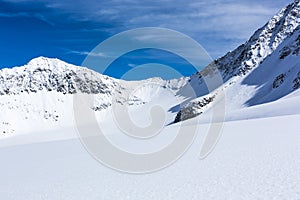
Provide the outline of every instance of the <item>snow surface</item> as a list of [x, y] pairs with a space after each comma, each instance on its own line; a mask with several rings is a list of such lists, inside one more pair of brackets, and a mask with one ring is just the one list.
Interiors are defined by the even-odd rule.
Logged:
[[[149, 199], [278, 199], [300, 199], [300, 175], [299, 171], [300, 161], [300, 138], [299, 134], [300, 128], [299, 123], [300, 115], [292, 115], [279, 117], [229, 122], [225, 123], [221, 139], [212, 153], [205, 160], [199, 160], [199, 152], [208, 124], [201, 125], [195, 142], [185, 155], [174, 164], [167, 168], [152, 174], [134, 175], [121, 173], [105, 167], [93, 159], [82, 146], [78, 138], [56, 141], [23, 145], [0, 147], [1, 168], [0, 173], [0, 193], [1, 199], [20, 199], [24, 200], [47, 199]], [[166, 128], [165, 132], [172, 132], [176, 125]], [[9, 138], [13, 140], [18, 138]]]

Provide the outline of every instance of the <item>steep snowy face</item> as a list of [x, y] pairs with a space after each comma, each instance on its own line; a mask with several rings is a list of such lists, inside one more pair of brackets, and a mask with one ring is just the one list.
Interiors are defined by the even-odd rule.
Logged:
[[[299, 55], [300, 47], [300, 1], [296, 0], [291, 4], [284, 8], [265, 25], [254, 33], [254, 35], [244, 44], [233, 51], [214, 61], [202, 71], [190, 77], [189, 81], [193, 86], [197, 92], [198, 98], [194, 99], [183, 107], [177, 115], [175, 121], [180, 121], [194, 117], [202, 113], [214, 103], [213, 99], [216, 95], [216, 92], [210, 92], [206, 89], [204, 78], [218, 72], [222, 75], [224, 81], [223, 85], [219, 84], [218, 86], [222, 86], [226, 94], [226, 106], [229, 111], [234, 109], [261, 104], [277, 100], [287, 95], [300, 87], [300, 59]], [[219, 88], [216, 85], [215, 89]]]
[[233, 76], [238, 75], [244, 75], [252, 69], [258, 66], [264, 59], [275, 51], [280, 44], [293, 35], [295, 31], [299, 29], [300, 19], [300, 2], [298, 0], [284, 8], [276, 15], [265, 25], [254, 33], [254, 35], [244, 44], [240, 46], [233, 51], [228, 53], [224, 56], [216, 60], [215, 63], [218, 68], [223, 74], [224, 79], [226, 81]]

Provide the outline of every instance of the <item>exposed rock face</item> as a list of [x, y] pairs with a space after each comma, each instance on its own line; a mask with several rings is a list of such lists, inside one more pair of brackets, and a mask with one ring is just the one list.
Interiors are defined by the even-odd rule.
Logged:
[[198, 99], [192, 102], [186, 106], [181, 109], [176, 116], [174, 123], [175, 123], [192, 118], [197, 116], [203, 113], [204, 112], [206, 107], [214, 100], [215, 96], [216, 95], [209, 97], [205, 97], [198, 100]]

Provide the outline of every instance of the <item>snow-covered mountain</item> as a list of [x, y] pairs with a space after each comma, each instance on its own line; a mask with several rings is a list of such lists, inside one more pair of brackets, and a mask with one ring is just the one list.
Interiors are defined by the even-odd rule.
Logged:
[[[141, 81], [128, 81], [119, 80], [103, 75], [86, 68], [72, 65], [57, 59], [43, 57], [39, 57], [32, 60], [24, 66], [10, 69], [7, 68], [0, 70], [0, 97], [1, 101], [0, 106], [3, 114], [0, 118], [0, 131], [1, 135], [10, 135], [16, 132], [31, 132], [34, 130], [49, 130], [49, 129], [74, 126], [72, 114], [73, 95], [77, 93], [90, 94], [95, 95], [95, 102], [92, 108], [96, 111], [101, 111], [110, 107], [113, 101], [119, 104], [125, 104], [133, 106], [143, 105], [151, 100], [151, 96], [159, 90], [170, 90], [175, 93], [187, 83], [188, 78], [183, 78], [176, 80], [165, 81], [160, 78], [153, 78]], [[154, 83], [160, 87], [153, 86]]]
[[[218, 59], [209, 65], [202, 71], [192, 76], [190, 81], [195, 85], [200, 81], [200, 89], [204, 81], [202, 77], [206, 76], [207, 72], [211, 73], [218, 70], [223, 77], [224, 83], [222, 86], [226, 94], [226, 107], [228, 112], [243, 108], [275, 101], [297, 90], [300, 86], [300, 58], [299, 54], [300, 48], [300, 1], [297, 0], [292, 3], [283, 9], [261, 28], [257, 30], [254, 34], [246, 43], [241, 45], [233, 51]], [[176, 118], [176, 121], [187, 119], [203, 113], [208, 103], [213, 103], [212, 99], [215, 95], [210, 95], [204, 92], [198, 99], [195, 99], [181, 109]], [[205, 92], [205, 89], [200, 90]], [[205, 94], [205, 97], [200, 97]]]
[[[192, 118], [210, 110], [216, 103], [220, 90], [225, 92], [227, 119], [233, 119], [237, 114], [255, 106], [273, 102], [279, 99], [298, 96], [296, 91], [300, 86], [300, 59], [299, 55], [300, 47], [300, 1], [296, 0], [278, 13], [268, 23], [258, 30], [254, 34], [247, 42], [233, 51], [214, 61], [203, 70], [191, 76], [167, 81], [157, 78], [140, 81], [122, 81], [98, 73], [83, 67], [75, 66], [56, 59], [41, 57], [32, 60], [25, 66], [0, 70], [0, 108], [2, 112], [0, 119], [0, 135], [12, 135], [19, 132], [32, 132], [32, 130], [39, 130], [58, 129], [62, 127], [74, 127], [72, 108], [73, 94], [78, 93], [95, 94], [95, 102], [92, 108], [96, 111], [108, 110], [114, 102], [140, 108], [153, 100], [152, 96], [158, 95], [161, 102], [165, 102], [164, 107], [169, 114], [167, 124]], [[213, 75], [220, 72], [225, 84], [214, 85], [214, 91], [209, 92], [205, 83], [205, 78]], [[177, 100], [168, 102], [170, 98], [169, 92], [173, 93]], [[189, 88], [193, 88], [195, 96], [189, 92]], [[118, 94], [119, 99], [114, 98], [114, 94]]]

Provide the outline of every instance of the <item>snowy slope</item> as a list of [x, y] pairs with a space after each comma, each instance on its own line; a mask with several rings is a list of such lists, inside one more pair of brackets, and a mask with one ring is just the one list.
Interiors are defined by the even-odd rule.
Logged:
[[[83, 147], [78, 139], [4, 147], [0, 147], [0, 158], [1, 162], [0, 173], [0, 198], [8, 200], [38, 200], [42, 199], [81, 200], [85, 199], [94, 200], [102, 199], [107, 200], [115, 199], [146, 200], [159, 199], [163, 200], [186, 199], [192, 200], [207, 199], [270, 199], [278, 200], [285, 199], [296, 200], [300, 198], [300, 175], [299, 171], [300, 157], [299, 115], [293, 116], [230, 122], [225, 123], [222, 137], [212, 154], [204, 160], [198, 159], [199, 151], [205, 135], [203, 134], [209, 125], [201, 125], [195, 142], [183, 157], [170, 167], [155, 173], [139, 175], [134, 175], [118, 172], [105, 167], [92, 158]], [[163, 134], [173, 132], [174, 126], [166, 128]], [[7, 143], [1, 140], [0, 145]], [[11, 138], [8, 140], [15, 140], [18, 138]]]
[[177, 116], [178, 121], [187, 119], [203, 113], [206, 109], [208, 103], [213, 103], [210, 99], [215, 97], [215, 93], [208, 94], [203, 77], [206, 77], [208, 72], [211, 74], [216, 73], [218, 68], [219, 73], [223, 76], [224, 84], [219, 86], [219, 90], [224, 90], [226, 97], [226, 108], [229, 113], [237, 109], [266, 103], [278, 100], [283, 97], [297, 90], [300, 86], [300, 57], [299, 53], [300, 49], [300, 1], [297, 0], [283, 9], [276, 15], [264, 26], [255, 32], [253, 36], [244, 44], [233, 51], [218, 59], [205, 68], [206, 69], [191, 77], [190, 81], [199, 88], [199, 98], [192, 101], [180, 110]]

